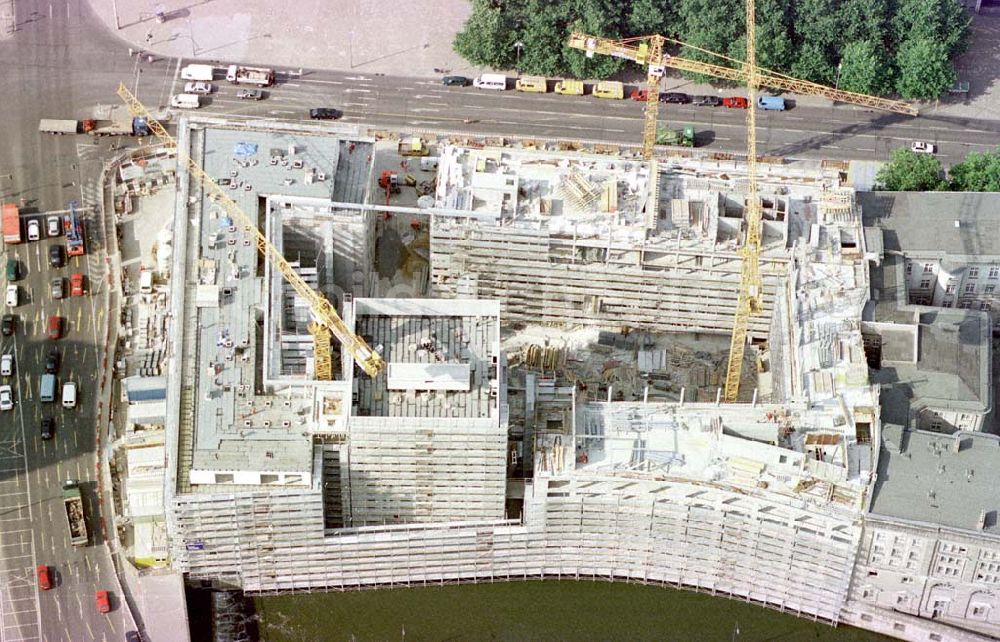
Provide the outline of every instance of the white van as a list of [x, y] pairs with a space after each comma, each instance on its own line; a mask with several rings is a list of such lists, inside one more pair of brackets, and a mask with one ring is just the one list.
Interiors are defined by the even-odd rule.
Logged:
[[199, 95], [182, 93], [171, 97], [171, 106], [175, 108], [188, 109], [198, 109], [201, 105], [201, 100]]
[[65, 408], [75, 408], [77, 403], [77, 387], [75, 382], [64, 382], [62, 390], [62, 406]]
[[507, 90], [507, 76], [500, 74], [484, 74], [475, 78], [473, 82], [473, 85], [478, 88], [484, 89]]
[[212, 65], [198, 64], [188, 65], [181, 69], [180, 75], [183, 80], [203, 81], [207, 82], [213, 80], [214, 67]]

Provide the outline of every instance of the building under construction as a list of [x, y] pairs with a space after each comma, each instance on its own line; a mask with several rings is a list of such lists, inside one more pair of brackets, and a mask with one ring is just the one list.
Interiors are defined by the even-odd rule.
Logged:
[[[437, 183], [432, 202], [406, 211], [378, 188], [379, 167], [399, 164], [395, 145], [353, 132], [302, 126], [283, 130], [201, 119], [182, 123], [179, 144], [232, 194], [304, 279], [333, 302], [347, 325], [381, 355], [387, 367], [368, 378], [334, 342], [334, 377], [317, 379], [309, 308], [191, 176], [179, 175], [171, 288], [174, 319], [167, 405], [168, 496], [172, 564], [191, 579], [258, 593], [540, 578], [627, 580], [702, 589], [832, 623], [844, 622], [913, 639], [968, 639], [965, 609], [988, 614], [976, 631], [1000, 633], [998, 597], [964, 586], [988, 583], [967, 566], [944, 587], [927, 568], [912, 609], [894, 610], [866, 579], [883, 559], [864, 555], [910, 527], [889, 514], [875, 531], [866, 519], [878, 470], [885, 465], [880, 389], [871, 383], [866, 338], [892, 328], [864, 316], [882, 249], [869, 247], [855, 199], [837, 169], [791, 164], [762, 165], [764, 309], [749, 326], [756, 344], [739, 404], [680, 388], [674, 402], [652, 400], [640, 390], [625, 400], [567, 377], [566, 358], [547, 360], [543, 349], [509, 360], [503, 345], [530, 323], [565, 331], [590, 327], [618, 335], [681, 333], [728, 336], [741, 280], [739, 247], [744, 229], [745, 168], [735, 160], [680, 158], [644, 163], [633, 156], [475, 145], [436, 145]], [[381, 212], [394, 209], [429, 223], [429, 297], [385, 298], [374, 263], [393, 220]], [[650, 376], [661, 369], [656, 351], [624, 343], [611, 361], [642, 360]], [[1000, 556], [1000, 542], [987, 528], [954, 536], [977, 541], [976, 554]], [[941, 535], [923, 534], [924, 550], [942, 546]], [[924, 609], [933, 591], [938, 619]]]

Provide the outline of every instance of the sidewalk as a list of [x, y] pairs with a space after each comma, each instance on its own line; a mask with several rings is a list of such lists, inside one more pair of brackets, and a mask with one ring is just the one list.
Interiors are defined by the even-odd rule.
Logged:
[[[444, 68], [459, 74], [476, 74], [476, 69], [453, 52], [451, 45], [455, 34], [460, 30], [471, 11], [471, 4], [465, 0], [416, 0], [389, 4], [374, 0], [349, 0], [333, 3], [322, 0], [301, 0], [294, 3], [266, 0], [89, 0], [94, 13], [116, 35], [139, 48], [164, 56], [265, 64], [278, 68], [311, 68], [420, 76], [438, 76], [434, 68]], [[161, 7], [167, 19], [159, 24], [154, 13]], [[115, 30], [115, 5], [121, 29]], [[294, 5], [294, 14], [285, 9]]]

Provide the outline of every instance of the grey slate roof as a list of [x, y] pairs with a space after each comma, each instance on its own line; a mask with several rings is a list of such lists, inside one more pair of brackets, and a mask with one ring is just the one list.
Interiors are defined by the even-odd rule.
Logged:
[[[1000, 451], [1000, 437], [983, 433], [961, 432], [946, 436], [934, 433], [904, 430], [900, 425], [884, 424], [882, 430], [882, 442], [879, 456], [878, 473], [871, 506], [871, 513], [913, 521], [933, 523], [968, 530], [977, 530], [982, 511], [986, 510], [985, 531], [999, 534], [998, 515], [1000, 508], [1000, 468], [996, 464]], [[959, 452], [953, 452], [956, 441], [961, 444]]]
[[915, 256], [928, 256], [968, 255], [985, 256], [1000, 255], [1000, 193], [917, 192], [860, 192], [856, 195], [862, 208], [863, 225], [877, 227], [883, 230], [885, 249]]

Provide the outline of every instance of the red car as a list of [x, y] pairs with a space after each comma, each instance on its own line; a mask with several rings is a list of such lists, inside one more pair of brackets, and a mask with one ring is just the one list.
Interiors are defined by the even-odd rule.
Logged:
[[634, 89], [631, 94], [631, 99], [635, 101], [647, 102], [648, 91], [645, 89]]
[[73, 273], [70, 278], [70, 292], [71, 296], [83, 296], [85, 292], [84, 289], [84, 276], [80, 273]]
[[48, 318], [47, 329], [47, 337], [52, 340], [57, 340], [61, 337], [62, 327], [62, 317], [53, 315]]
[[52, 586], [50, 571], [47, 565], [39, 565], [36, 570], [39, 587], [42, 590], [50, 590]]
[[722, 102], [723, 106], [729, 108], [747, 109], [749, 105], [747, 98], [743, 97], [725, 97]]
[[110, 600], [108, 591], [104, 590], [96, 591], [96, 602], [98, 613], [108, 613], [111, 609]]

